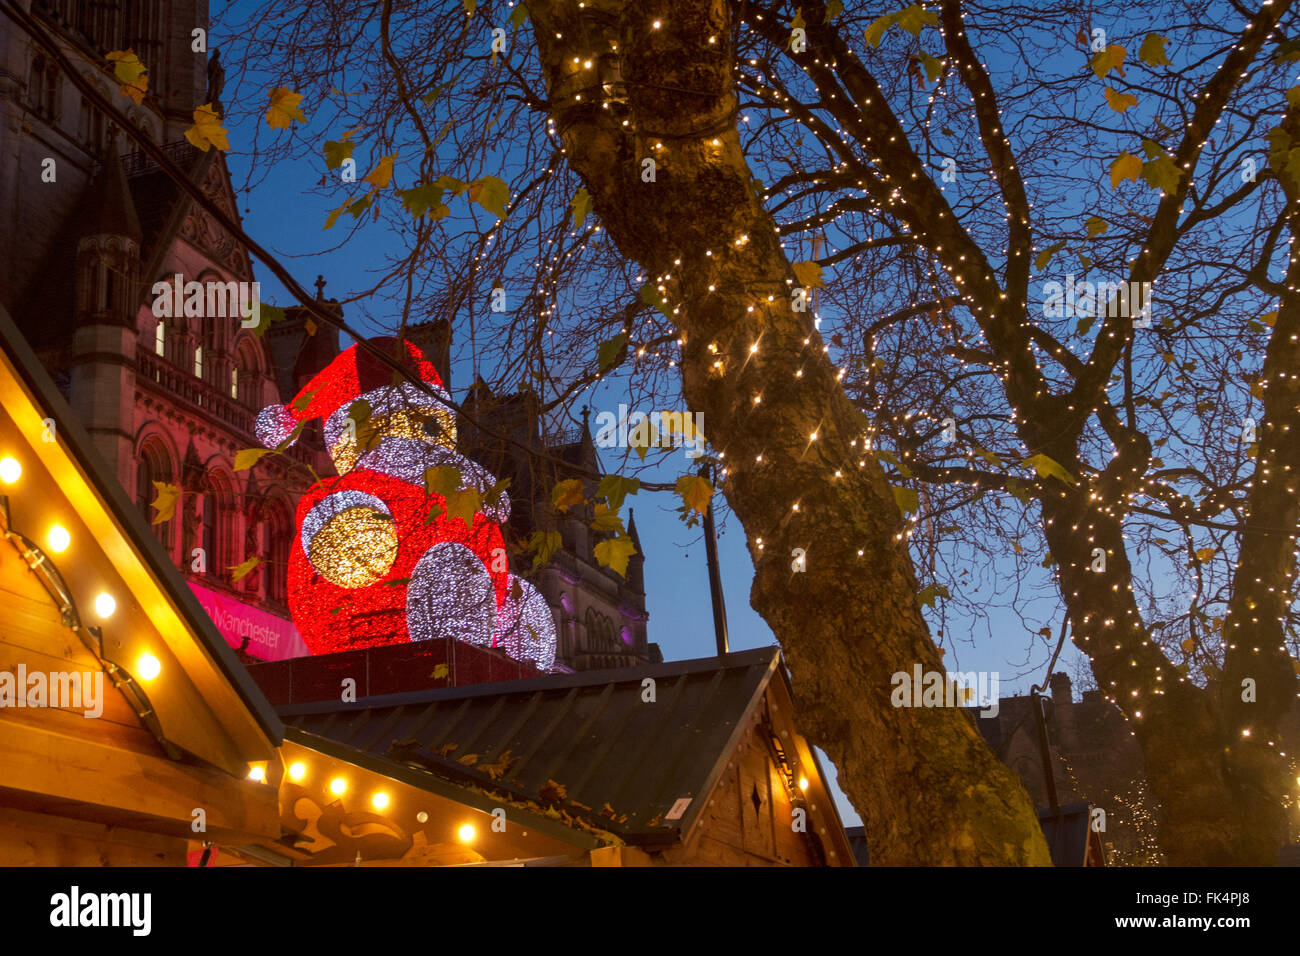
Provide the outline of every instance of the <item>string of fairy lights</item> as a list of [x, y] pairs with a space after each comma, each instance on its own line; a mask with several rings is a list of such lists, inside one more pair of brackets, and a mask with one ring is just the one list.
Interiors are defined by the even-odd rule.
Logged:
[[[1069, 554], [1071, 542], [1086, 542], [1089, 552], [1103, 538], [1111, 572], [1097, 574], [1083, 561], [1057, 572], [1068, 606], [1079, 621], [1075, 640], [1104, 682], [1103, 695], [1138, 725], [1168, 692], [1166, 676], [1186, 685], [1186, 674], [1166, 675], [1167, 657], [1144, 624], [1123, 553], [1123, 519], [1135, 498], [1159, 499], [1162, 484], [1148, 472], [1148, 455], [1123, 456], [1133, 438], [1108, 405], [1103, 369], [1112, 367], [1132, 333], [1123, 316], [1104, 318], [1091, 355], [1083, 359], [1031, 321], [1028, 298], [1028, 255], [1042, 250], [1028, 242], [1034, 205], [1027, 197], [984, 64], [971, 57], [963, 10], [950, 43], [951, 23], [936, 24], [948, 57], [972, 90], [969, 116], [989, 154], [1006, 157], [989, 172], [998, 181], [1008, 237], [1001, 251], [1009, 282], [1015, 278], [1017, 296], [999, 286], [991, 263], [958, 222], [939, 186], [897, 156], [904, 150], [881, 148], [906, 138], [890, 110], [864, 110], [884, 95], [850, 49], [841, 51], [849, 64], [841, 71], [839, 57], [789, 57], [823, 95], [813, 108], [798, 102], [752, 57], [735, 71], [738, 81], [765, 105], [803, 123], [831, 155], [845, 155], [831, 135], [854, 140], [872, 155], [843, 157], [830, 171], [852, 180], [864, 199], [875, 199], [877, 212], [902, 219], [905, 231], [931, 249], [947, 283], [976, 322], [977, 340], [1009, 401], [1008, 422], [1030, 449], [1057, 446], [1070, 433], [1071, 421], [1048, 425], [1040, 411], [1058, 395], [1050, 387], [1036, 347], [1064, 367], [1079, 369], [1064, 408], [1075, 420], [1082, 409], [1096, 410], [1111, 441], [1109, 465], [1065, 482], [1044, 476], [1034, 489], [1042, 508], [1043, 531], [1056, 553]], [[1262, 10], [1195, 104], [1173, 158], [1187, 173], [1176, 194], [1160, 190], [1158, 217], [1183, 213], [1197, 160], [1233, 86], [1230, 76], [1241, 60], [1250, 61], [1275, 28], [1276, 16]], [[707, 344], [710, 373], [739, 380], [763, 350], [762, 333], [730, 355], [715, 341]], [[648, 278], [669, 315], [680, 316], [686, 301], [678, 288], [684, 276], [680, 257]], [[1172, 249], [1146, 244], [1134, 262], [1134, 273], [1150, 282], [1155, 296], [1160, 264]], [[751, 236], [741, 231], [719, 257], [711, 247], [688, 269], [716, 275], [724, 257], [749, 245]], [[1280, 437], [1275, 431], [1269, 441], [1260, 441], [1256, 475], [1271, 481]], [[803, 379], [809, 362], [831, 362], [828, 344], [817, 349], [811, 336], [803, 339], [804, 358], [792, 377]], [[835, 228], [845, 211], [834, 204], [798, 224], [809, 229]], [[847, 443], [863, 470], [879, 437], [872, 429]], [[758, 292], [739, 319], [779, 307], [776, 294]], [[646, 144], [653, 158], [666, 159], [675, 146], [654, 138]], [[727, 448], [717, 448], [721, 479], [748, 463], [727, 462]], [[921, 516], [906, 515], [894, 540], [909, 540]], [[776, 31], [760, 12], [751, 11], [755, 29], [773, 39]], [[684, 149], [720, 148], [721, 138], [711, 135]], [[850, 459], [831, 466], [833, 481], [854, 467]], [[1276, 649], [1285, 655], [1286, 601], [1277, 620], [1284, 641]], [[1237, 632], [1248, 623], [1229, 613], [1226, 627]], [[820, 424], [807, 435], [808, 447], [824, 439]], [[824, 109], [837, 119], [833, 125], [821, 122], [814, 109]], [[1256, 580], [1278, 599], [1287, 588]], [[760, 536], [750, 543], [756, 559], [767, 547]], [[590, 69], [590, 59], [579, 56], [571, 64], [575, 70]], [[762, 389], [749, 393], [751, 408], [764, 402]], [[767, 465], [762, 448], [753, 454], [753, 467]], [[790, 517], [800, 513], [799, 499], [787, 504]], [[842, 383], [849, 369], [841, 364], [833, 378]], [[927, 99], [950, 95], [942, 83]], [[662, 17], [649, 23], [650, 32], [664, 28]], [[1241, 740], [1250, 741], [1253, 728], [1242, 727]], [[920, 467], [903, 452], [901, 465]], [[1227, 635], [1224, 652], [1239, 649]], [[976, 452], [968, 447], [962, 450], [969, 464]], [[845, 78], [846, 96], [832, 79]], [[889, 416], [897, 425], [914, 415]], [[1271, 380], [1264, 377], [1259, 386], [1266, 395]], [[1285, 759], [1272, 739], [1265, 744]], [[774, 194], [763, 190], [761, 200], [768, 203]], [[709, 281], [708, 292], [717, 292], [718, 281]], [[552, 120], [548, 132], [559, 139]]]

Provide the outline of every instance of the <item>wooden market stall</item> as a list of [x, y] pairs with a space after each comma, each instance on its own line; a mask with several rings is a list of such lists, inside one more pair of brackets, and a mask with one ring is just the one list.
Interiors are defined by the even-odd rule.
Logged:
[[206, 842], [247, 842], [277, 838], [280, 832], [276, 790], [282, 725], [170, 563], [142, 517], [103, 463], [10, 318], [0, 309], [0, 749], [0, 865], [96, 865], [185, 864], [187, 847]]

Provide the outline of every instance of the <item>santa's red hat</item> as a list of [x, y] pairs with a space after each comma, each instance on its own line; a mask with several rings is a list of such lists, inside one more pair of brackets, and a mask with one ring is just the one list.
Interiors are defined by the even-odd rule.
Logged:
[[[306, 383], [290, 404], [266, 406], [258, 415], [255, 424], [255, 434], [265, 447], [277, 448], [286, 444], [300, 424], [314, 418], [326, 420], [339, 409], [347, 406], [364, 394], [375, 389], [396, 384], [394, 371], [368, 352], [362, 351], [355, 344], [341, 352], [329, 364]], [[409, 341], [404, 341], [401, 356], [402, 365], [424, 382], [436, 388], [445, 397], [440, 376], [418, 347]], [[390, 354], [397, 354], [397, 339], [390, 337], [369, 339], [369, 343]]]

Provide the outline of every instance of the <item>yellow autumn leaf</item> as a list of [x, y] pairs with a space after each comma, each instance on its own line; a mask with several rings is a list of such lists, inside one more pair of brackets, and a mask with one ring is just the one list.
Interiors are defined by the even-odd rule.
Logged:
[[120, 51], [111, 51], [105, 58], [113, 64], [115, 78], [119, 81], [121, 93], [133, 100], [136, 104], [141, 104], [148, 87], [147, 69], [132, 49]]
[[626, 577], [627, 566], [630, 557], [637, 553], [635, 546], [629, 537], [619, 536], [596, 543], [593, 552], [599, 565], [609, 568], [622, 577]]
[[1195, 552], [1196, 561], [1200, 563], [1205, 563], [1211, 560], [1216, 553], [1216, 549], [1207, 547], [1200, 549]]
[[1118, 45], [1112, 44], [1096, 54], [1088, 63], [1098, 78], [1104, 78], [1112, 68], [1121, 76], [1125, 75], [1123, 64], [1126, 56], [1126, 49]]
[[151, 523], [156, 524], [163, 523], [172, 519], [174, 515], [176, 505], [181, 491], [180, 487], [164, 482], [154, 481], [153, 484], [158, 496], [151, 502], [151, 506], [156, 509], [156, 513]]
[[1039, 453], [1027, 458], [1022, 462], [1022, 466], [1032, 466], [1040, 478], [1052, 477], [1069, 484], [1077, 484], [1076, 479], [1059, 463], [1047, 455]]
[[371, 171], [362, 178], [363, 182], [370, 183], [378, 189], [386, 188], [393, 177], [395, 159], [399, 155], [395, 153], [388, 156], [382, 157]]
[[1104, 93], [1108, 105], [1115, 111], [1122, 114], [1126, 109], [1137, 105], [1138, 101], [1135, 95], [1124, 93], [1120, 93], [1109, 86], [1105, 88]]
[[446, 663], [436, 665], [432, 673], [432, 677], [435, 679], [442, 679], [447, 677], [449, 673], [449, 669]]
[[185, 132], [185, 138], [197, 148], [205, 152], [213, 146], [220, 150], [229, 150], [229, 144], [227, 139], [228, 131], [220, 125], [220, 118], [210, 103], [196, 108], [193, 113], [194, 126]]
[[553, 504], [559, 511], [566, 511], [572, 506], [581, 504], [585, 501], [582, 482], [578, 479], [567, 479], [557, 483], [552, 491]]
[[269, 93], [270, 104], [265, 117], [268, 126], [277, 129], [289, 128], [293, 120], [306, 123], [306, 116], [298, 106], [304, 96], [286, 88], [274, 88]]
[[246, 448], [237, 451], [234, 460], [233, 471], [241, 471], [251, 468], [264, 456], [272, 453], [273, 449], [263, 448]]
[[792, 263], [792, 269], [799, 284], [804, 287], [823, 288], [824, 282], [821, 268], [816, 262], [810, 261]]
[[1192, 637], [1188, 637], [1181, 642], [1180, 647], [1186, 652], [1190, 653], [1196, 648], [1196, 640]]
[[259, 556], [254, 556], [235, 566], [229, 567], [232, 574], [232, 581], [237, 582], [246, 576], [259, 566], [262, 560]]
[[686, 507], [702, 514], [706, 512], [714, 491], [713, 487], [708, 480], [698, 475], [685, 475], [678, 478], [676, 484], [676, 492], [682, 499]]
[[1142, 162], [1140, 158], [1125, 151], [1112, 163], [1110, 170], [1110, 179], [1113, 189], [1117, 189], [1120, 182], [1126, 180], [1137, 181], [1142, 172]]

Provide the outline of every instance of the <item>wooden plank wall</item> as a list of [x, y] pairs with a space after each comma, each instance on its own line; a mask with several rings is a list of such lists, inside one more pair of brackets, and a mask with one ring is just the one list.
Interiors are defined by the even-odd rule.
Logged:
[[[11, 544], [0, 540], [0, 668], [15, 675], [19, 664], [24, 663], [28, 672], [79, 672], [86, 676], [102, 670], [99, 663], [74, 632], [64, 626], [53, 601]], [[103, 712], [99, 718], [86, 718], [82, 711], [52, 708], [0, 707], [0, 729], [8, 721], [80, 738], [86, 738], [159, 757], [166, 757], [153, 735], [143, 727], [130, 706], [105, 673], [103, 680]]]
[[662, 861], [669, 865], [722, 866], [817, 866], [822, 862], [810, 834], [795, 832], [792, 827], [794, 805], [765, 736], [766, 732], [761, 721], [765, 707], [761, 705], [754, 709], [753, 717], [705, 807], [702, 818], [685, 845], [665, 852]]

